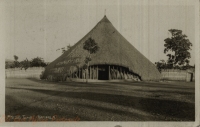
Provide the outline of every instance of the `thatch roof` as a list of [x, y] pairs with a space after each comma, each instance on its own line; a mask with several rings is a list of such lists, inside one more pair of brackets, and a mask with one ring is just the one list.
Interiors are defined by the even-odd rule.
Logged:
[[90, 37], [95, 40], [99, 47], [100, 47], [99, 51], [91, 56], [92, 60], [89, 65], [103, 64], [118, 65], [123, 66], [128, 68], [135, 73], [137, 73], [140, 77], [141, 75], [142, 80], [158, 80], [162, 77], [161, 76], [159, 72], [156, 68], [154, 64], [151, 62], [143, 55], [133, 46], [118, 32], [107, 18], [105, 15], [102, 20], [98, 22], [96, 26], [87, 34], [79, 41], [67, 51], [47, 66], [45, 71], [44, 74], [45, 77], [49, 75], [61, 75], [65, 73], [70, 70], [75, 72], [76, 68], [74, 65], [78, 67], [82, 67], [84, 64], [85, 57], [88, 53], [87, 51], [83, 49], [83, 43]]

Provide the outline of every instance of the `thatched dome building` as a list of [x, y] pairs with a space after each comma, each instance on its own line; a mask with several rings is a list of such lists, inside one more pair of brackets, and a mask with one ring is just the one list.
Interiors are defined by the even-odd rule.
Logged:
[[98, 22], [96, 26], [87, 34], [79, 41], [73, 46], [59, 57], [47, 66], [44, 73], [43, 78], [50, 80], [56, 80], [79, 79], [85, 79], [86, 75], [85, 70], [83, 69], [85, 57], [89, 54], [87, 51], [83, 49], [83, 45], [85, 41], [89, 38], [93, 38], [100, 48], [97, 53], [91, 55], [92, 61], [90, 61], [89, 74], [88, 72], [89, 79], [94, 80], [100, 80], [129, 79], [152, 80], [159, 80], [161, 77], [161, 75], [153, 63], [151, 62], [143, 55], [133, 46], [118, 32], [107, 18], [105, 15], [102, 20]]

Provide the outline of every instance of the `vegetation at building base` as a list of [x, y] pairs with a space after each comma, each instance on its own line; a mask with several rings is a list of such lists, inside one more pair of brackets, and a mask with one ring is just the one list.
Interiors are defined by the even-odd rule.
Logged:
[[185, 34], [182, 34], [182, 30], [172, 29], [169, 30], [169, 31], [171, 34], [172, 35], [171, 38], [167, 38], [163, 41], [165, 41], [164, 47], [164, 51], [165, 55], [167, 53], [168, 58], [165, 62], [165, 60], [161, 60], [157, 62], [155, 62], [156, 66], [159, 71], [161, 71], [161, 69], [178, 69], [185, 70], [190, 68], [194, 68], [196, 66], [193, 66], [189, 65], [189, 60], [191, 57], [189, 50], [191, 50], [192, 43], [189, 40]]
[[34, 58], [31, 60], [29, 61], [26, 57], [26, 59], [19, 62], [18, 59], [19, 57], [15, 55], [14, 56], [14, 61], [10, 60], [6, 60], [5, 65], [5, 69], [12, 68], [19, 68], [23, 69], [24, 68], [25, 70], [29, 68], [30, 67], [46, 67], [47, 65], [48, 64], [44, 62], [43, 58], [39, 57]]

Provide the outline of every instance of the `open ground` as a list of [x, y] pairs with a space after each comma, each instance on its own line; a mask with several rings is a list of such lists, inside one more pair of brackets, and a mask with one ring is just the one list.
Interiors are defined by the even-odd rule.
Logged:
[[19, 115], [32, 116], [41, 116], [48, 117], [55, 116], [58, 118], [72, 119], [77, 118], [82, 121], [195, 121], [195, 82], [123, 82], [104, 82], [88, 83], [66, 82], [51, 82], [34, 79], [6, 79], [5, 114], [13, 116]]

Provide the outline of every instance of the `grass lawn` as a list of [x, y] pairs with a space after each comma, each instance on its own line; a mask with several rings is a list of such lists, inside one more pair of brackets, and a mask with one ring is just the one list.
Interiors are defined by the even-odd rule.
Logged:
[[193, 82], [185, 83], [187, 82], [116, 82], [89, 83], [63, 82], [51, 82], [32, 79], [6, 79], [6, 97], [5, 108], [6, 106], [5, 114], [10, 115], [8, 121], [12, 121], [11, 116], [24, 115], [28, 118], [30, 116], [37, 116], [38, 120], [52, 120], [52, 118], [56, 116], [56, 120], [70, 120], [93, 121], [195, 121], [195, 83]]

